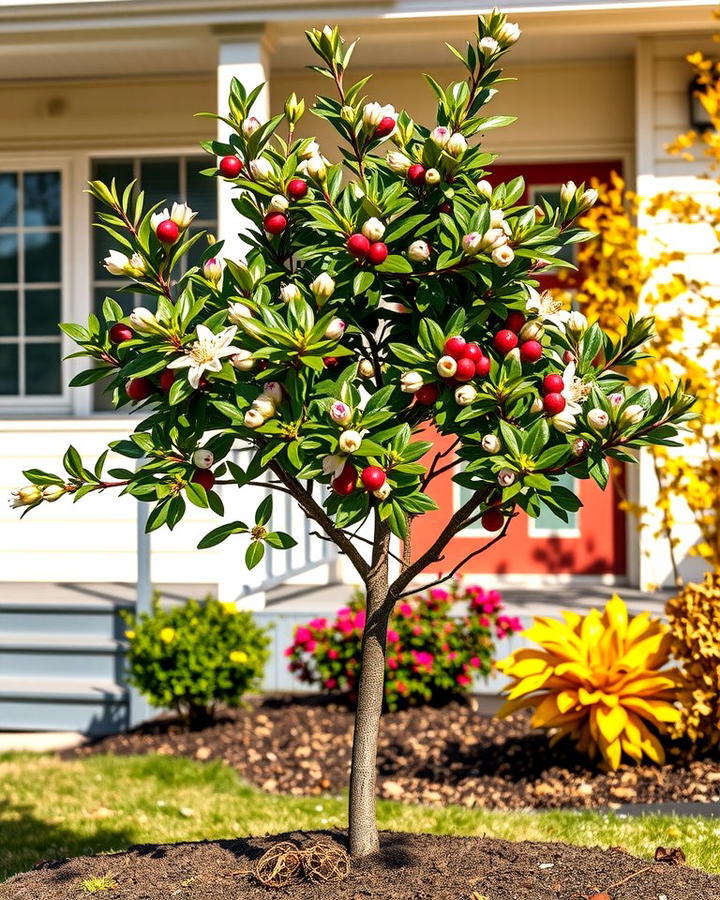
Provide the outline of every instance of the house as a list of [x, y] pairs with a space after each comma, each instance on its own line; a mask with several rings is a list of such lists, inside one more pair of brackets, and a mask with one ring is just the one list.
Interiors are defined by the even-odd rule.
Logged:
[[[153, 198], [186, 199], [199, 214], [196, 226], [229, 235], [236, 218], [225, 187], [198, 173], [207, 163], [197, 145], [211, 134], [213, 122], [193, 114], [223, 108], [232, 76], [251, 86], [266, 81], [255, 112], [260, 118], [279, 111], [291, 90], [309, 100], [326, 85], [304, 66], [312, 60], [302, 31], [337, 21], [348, 37], [361, 37], [355, 58], [356, 71], [376, 70], [369, 92], [425, 121], [433, 115], [433, 97], [416, 71], [423, 69], [445, 84], [460, 74], [444, 43], [462, 44], [474, 28], [478, 5], [467, 0], [319, 0], [30, 0], [0, 4], [0, 485], [6, 492], [17, 485], [23, 467], [54, 468], [70, 441], [90, 460], [112, 439], [127, 433], [128, 416], [110, 412], [97, 389], [65, 387], [78, 362], [61, 360], [70, 349], [57, 332], [57, 321], [82, 321], [116, 285], [100, 264], [107, 248], [103, 233], [91, 228], [92, 202], [83, 189], [90, 178], [141, 179]], [[503, 8], [520, 23], [525, 37], [506, 59], [510, 80], [494, 103], [498, 111], [519, 116], [516, 125], [491, 133], [487, 146], [501, 155], [497, 175], [526, 175], [528, 197], [557, 191], [561, 181], [619, 172], [645, 196], [678, 184], [702, 190], [701, 166], [666, 157], [663, 144], [690, 126], [686, 53], [700, 48], [712, 52], [714, 0], [506, 0]], [[121, 585], [148, 584], [146, 541], [138, 558], [138, 509], [133, 500], [100, 493], [72, 509], [69, 503], [48, 504], [20, 524], [16, 513], [1, 509], [0, 525], [0, 729], [33, 692], [13, 679], [36, 680], [37, 696], [54, 696], [48, 685], [62, 672], [70, 636], [75, 654], [99, 657], [83, 674], [112, 685], [118, 677], [116, 604], [133, 599]], [[670, 575], [667, 553], [616, 508], [619, 490], [653, 508], [653, 469], [644, 461], [627, 471], [624, 483], [603, 494], [592, 485], [582, 485], [584, 508], [566, 524], [551, 518], [513, 523], [512, 537], [472, 565], [488, 582], [548, 585], [589, 582], [644, 587], [666, 583]], [[212, 521], [196, 509], [176, 532], [156, 532], [152, 539], [152, 578], [162, 584], [217, 588], [225, 598], [258, 597], [278, 583], [352, 582], [352, 576], [295, 512], [283, 509], [303, 538], [288, 557], [271, 556], [260, 575], [247, 576], [231, 541], [199, 554], [193, 549]], [[483, 534], [469, 533], [457, 537], [451, 552], [460, 558]], [[324, 143], [330, 139], [325, 123], [308, 116], [302, 123]], [[460, 498], [449, 479], [438, 488], [444, 507]], [[430, 516], [420, 525], [418, 541], [434, 527]], [[696, 538], [688, 526], [681, 557]], [[78, 609], [89, 618], [85, 633], [77, 623]]]

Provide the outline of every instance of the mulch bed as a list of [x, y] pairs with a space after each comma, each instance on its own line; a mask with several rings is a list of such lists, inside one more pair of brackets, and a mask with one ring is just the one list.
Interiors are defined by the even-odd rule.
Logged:
[[259, 858], [280, 840], [288, 840], [305, 849], [315, 841], [331, 842], [340, 854], [346, 838], [342, 831], [310, 834], [302, 833], [244, 840], [139, 846], [122, 853], [47, 863], [0, 886], [0, 900], [74, 900], [88, 894], [82, 883], [93, 877], [112, 877], [114, 885], [99, 894], [106, 900], [261, 900], [276, 897], [286, 900], [466, 900], [586, 900], [599, 893], [602, 900], [716, 900], [720, 895], [720, 877], [665, 861], [649, 863], [617, 849], [605, 850], [548, 843], [510, 842], [492, 839], [383, 833], [380, 852], [352, 865], [346, 879], [318, 883], [305, 879], [282, 889], [263, 886], [254, 875]]
[[[713, 803], [720, 801], [720, 758], [686, 762], [679, 758], [662, 767], [651, 765], [626, 768], [614, 773], [603, 773], [582, 763], [569, 743], [549, 749], [546, 734], [532, 729], [525, 713], [503, 721], [478, 714], [476, 701], [456, 702], [441, 708], [419, 708], [383, 715], [379, 748], [379, 793], [383, 797], [411, 802], [453, 804], [504, 809], [613, 806], [633, 802], [691, 801]], [[267, 696], [252, 702], [246, 709], [231, 712], [215, 725], [190, 734], [172, 718], [157, 719], [130, 733], [108, 737], [72, 752], [83, 755], [95, 753], [184, 755], [200, 760], [222, 760], [237, 770], [242, 777], [266, 791], [298, 795], [339, 793], [347, 787], [353, 717], [347, 706], [319, 697]]]

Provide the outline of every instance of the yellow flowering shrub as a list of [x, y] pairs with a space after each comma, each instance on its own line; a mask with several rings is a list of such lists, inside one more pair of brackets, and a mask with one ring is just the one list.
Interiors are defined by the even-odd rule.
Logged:
[[704, 747], [720, 743], [720, 602], [720, 573], [708, 573], [702, 583], [690, 583], [675, 597], [668, 602], [666, 611], [670, 624], [673, 655], [683, 662], [682, 706], [680, 718], [673, 729], [678, 737], [687, 737], [694, 743]]
[[498, 715], [504, 717], [521, 708], [533, 708], [532, 726], [551, 730], [553, 744], [566, 736], [574, 741], [578, 750], [593, 759], [600, 756], [608, 768], [617, 769], [624, 757], [638, 763], [645, 757], [659, 764], [664, 761], [664, 750], [659, 736], [680, 719], [680, 713], [676, 706], [678, 670], [665, 668], [669, 662], [670, 637], [667, 626], [645, 613], [630, 618], [625, 603], [615, 594], [602, 612], [594, 608], [585, 617], [572, 612], [562, 612], [564, 621], [536, 616], [533, 626], [523, 635], [540, 646], [521, 648], [497, 665], [512, 681], [504, 689], [508, 699]]
[[125, 634], [128, 644], [128, 682], [139, 690], [153, 707], [176, 710], [191, 728], [201, 727], [210, 722], [217, 705], [238, 706], [246, 692], [259, 689], [268, 653], [269, 639], [265, 630], [256, 625], [250, 612], [238, 610], [234, 604], [221, 603], [210, 597], [203, 602], [191, 599], [182, 604], [163, 607], [156, 596], [151, 612], [135, 617], [129, 613], [124, 617], [129, 627]]

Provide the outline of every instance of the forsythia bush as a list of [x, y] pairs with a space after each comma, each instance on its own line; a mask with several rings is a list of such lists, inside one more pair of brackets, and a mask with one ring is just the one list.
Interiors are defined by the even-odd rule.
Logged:
[[[439, 704], [468, 693], [476, 675], [489, 675], [493, 664], [494, 640], [520, 630], [520, 620], [502, 614], [503, 605], [497, 591], [486, 592], [478, 586], [463, 587], [454, 582], [450, 590], [432, 589], [423, 595], [406, 599], [396, 605], [387, 634], [388, 644], [385, 686], [385, 704], [390, 711], [405, 706], [428, 703]], [[303, 681], [314, 684], [326, 692], [343, 692], [354, 704], [359, 673], [362, 634], [365, 623], [365, 598], [359, 591], [348, 607], [340, 610], [333, 622], [319, 618], [295, 629], [293, 644], [285, 652], [290, 659], [289, 668]], [[451, 608], [458, 603], [466, 604], [465, 614], [461, 618], [451, 617]]]
[[668, 601], [666, 612], [669, 620], [672, 641], [671, 648], [675, 657], [683, 663], [683, 683], [681, 693], [681, 716], [674, 729], [677, 736], [687, 737], [694, 743], [705, 746], [717, 744], [720, 739], [720, 602], [720, 574], [708, 573], [702, 583], [690, 583], [675, 597]]
[[644, 613], [629, 619], [626, 605], [616, 594], [607, 604], [603, 613], [594, 609], [585, 616], [563, 611], [564, 622], [540, 616], [524, 635], [539, 644], [539, 648], [522, 648], [497, 665], [512, 681], [507, 687], [508, 701], [498, 715], [503, 717], [521, 708], [534, 707], [533, 727], [553, 729], [552, 744], [567, 735], [575, 741], [578, 749], [594, 759], [599, 753], [609, 768], [618, 769], [623, 755], [638, 763], [645, 755], [658, 764], [664, 762], [664, 750], [657, 735], [679, 719], [681, 712], [673, 705], [677, 695], [678, 671], [664, 669], [669, 660], [670, 638], [666, 625]]
[[199, 727], [211, 720], [216, 705], [238, 706], [244, 693], [259, 687], [268, 653], [269, 639], [265, 630], [255, 624], [250, 613], [237, 610], [234, 606], [209, 598], [203, 602], [191, 599], [182, 605], [163, 609], [156, 598], [151, 615], [146, 613], [136, 617], [129, 614], [125, 617], [130, 629], [125, 633], [128, 640], [129, 683], [136, 687], [154, 707], [176, 709], [190, 727]]

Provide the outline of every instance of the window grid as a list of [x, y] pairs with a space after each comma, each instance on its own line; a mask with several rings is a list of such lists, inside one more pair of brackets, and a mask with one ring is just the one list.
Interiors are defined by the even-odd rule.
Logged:
[[[58, 234], [62, 238], [62, 214], [60, 226], [25, 226], [25, 176], [29, 170], [18, 170], [16, 186], [17, 196], [17, 221], [15, 225], [0, 227], [0, 236], [5, 234], [17, 236], [17, 252], [18, 279], [16, 283], [4, 282], [0, 283], [0, 291], [4, 293], [17, 292], [17, 335], [0, 336], [0, 345], [9, 345], [16, 346], [18, 350], [18, 389], [16, 393], [4, 395], [22, 398], [29, 396], [37, 397], [43, 395], [28, 395], [26, 380], [27, 373], [26, 356], [26, 346], [33, 344], [60, 344], [62, 339], [60, 334], [26, 335], [26, 263], [25, 254], [26, 248], [25, 235], [30, 234]], [[32, 290], [56, 290], [62, 292], [62, 282], [32, 282]], [[58, 173], [59, 177], [59, 187], [62, 197], [63, 185], [62, 173]]]

